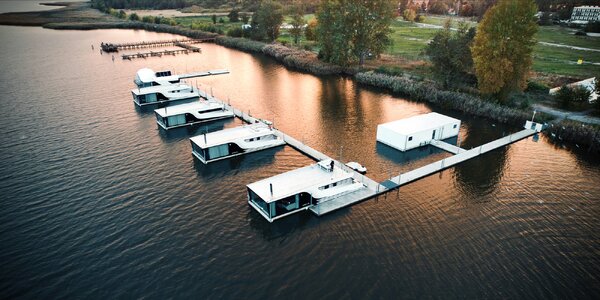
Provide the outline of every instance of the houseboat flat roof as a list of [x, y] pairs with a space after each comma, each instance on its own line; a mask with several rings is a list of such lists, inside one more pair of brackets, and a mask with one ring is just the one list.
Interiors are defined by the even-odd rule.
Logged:
[[452, 123], [460, 122], [460, 120], [437, 113], [431, 111], [431, 113], [419, 115], [391, 122], [378, 125], [385, 128], [403, 135], [408, 135], [430, 129], [434, 129], [439, 127], [445, 125]]
[[173, 75], [167, 76], [157, 77], [155, 72], [151, 69], [147, 68], [143, 68], [139, 70], [138, 70], [136, 74], [136, 79], [139, 79], [142, 83], [146, 83], [155, 81], [160, 83], [163, 84], [169, 84], [169, 81], [178, 80], [179, 80], [179, 76], [177, 75]]
[[192, 88], [192, 87], [186, 84], [172, 84], [168, 85], [161, 85], [146, 87], [131, 90], [135, 95], [139, 95], [150, 94], [160, 92], [168, 92], [183, 89]]
[[219, 103], [212, 101], [197, 101], [189, 103], [181, 104], [173, 106], [166, 108], [160, 108], [155, 110], [155, 112], [162, 117], [166, 117], [178, 115], [185, 113], [197, 112], [203, 110], [218, 108], [223, 107], [223, 105]]
[[262, 123], [256, 123], [249, 125], [245, 125], [233, 128], [226, 129], [215, 132], [207, 133], [206, 136], [206, 144], [205, 141], [204, 135], [199, 135], [191, 138], [190, 140], [197, 145], [202, 148], [207, 148], [223, 144], [228, 142], [232, 142], [242, 138], [251, 138], [258, 135], [272, 132], [270, 128], [266, 124]]
[[[290, 171], [249, 184], [247, 187], [268, 203], [302, 192], [309, 192], [322, 186], [348, 178], [352, 177], [352, 173], [348, 173], [335, 164], [333, 172], [328, 171], [331, 160], [325, 160], [315, 164]], [[273, 195], [271, 195], [270, 188], [271, 183], [273, 187]]]

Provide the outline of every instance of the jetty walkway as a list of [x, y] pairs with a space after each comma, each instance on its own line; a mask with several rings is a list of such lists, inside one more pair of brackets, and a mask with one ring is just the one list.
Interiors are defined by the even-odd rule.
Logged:
[[[536, 134], [537, 131], [533, 129], [525, 129], [472, 149], [467, 150], [439, 140], [433, 141], [430, 145], [444, 150], [454, 155], [407, 172], [398, 175], [379, 183], [372, 179], [351, 169], [341, 162], [333, 159], [325, 154], [276, 129], [275, 133], [283, 139], [288, 145], [311, 158], [317, 161], [328, 159], [334, 160], [336, 164], [346, 171], [351, 172], [355, 180], [363, 184], [365, 188], [351, 193], [342, 195], [336, 198], [322, 202], [309, 208], [309, 210], [318, 216], [320, 216], [363, 201], [385, 193], [417, 180], [439, 172], [443, 170], [493, 150], [510, 144]], [[211, 99], [219, 102], [227, 109], [232, 111], [235, 116], [248, 123], [255, 123], [261, 121], [260, 119], [250, 116], [250, 112], [246, 113], [204, 92], [200, 92], [200, 96], [206, 99]]]

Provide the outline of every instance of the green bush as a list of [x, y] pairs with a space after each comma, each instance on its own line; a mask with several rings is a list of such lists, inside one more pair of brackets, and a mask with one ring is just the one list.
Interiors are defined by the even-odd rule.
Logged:
[[527, 92], [531, 92], [548, 93], [549, 89], [549, 87], [541, 83], [534, 81], [528, 81], [526, 90], [525, 91]]
[[133, 13], [129, 15], [129, 20], [134, 21], [139, 21], [140, 19], [140, 17], [135, 13]]
[[564, 84], [557, 92], [554, 97], [559, 107], [566, 109], [579, 110], [587, 108], [591, 92], [585, 88], [577, 86], [578, 87], [570, 87]]
[[142, 16], [142, 21], [146, 23], [154, 23], [155, 21], [154, 17], [152, 16], [144, 16], [143, 18]]
[[126, 19], [127, 17], [127, 15], [124, 10], [119, 10], [119, 11], [117, 15], [118, 18], [122, 19]]
[[245, 36], [244, 35], [244, 31], [243, 29], [239, 27], [234, 27], [236, 28], [231, 28], [227, 31], [226, 35], [232, 37], [237, 37], [237, 38]]

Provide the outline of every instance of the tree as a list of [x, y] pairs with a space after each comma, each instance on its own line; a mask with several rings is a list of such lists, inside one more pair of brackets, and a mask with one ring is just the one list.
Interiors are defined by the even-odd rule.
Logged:
[[308, 23], [305, 30], [305, 38], [310, 41], [312, 41], [316, 40], [316, 36], [317, 20], [315, 19], [311, 19]]
[[433, 65], [434, 73], [441, 81], [445, 89], [453, 85], [452, 83], [457, 81], [462, 83], [466, 79], [471, 71], [473, 64], [470, 47], [475, 35], [475, 28], [471, 28], [465, 23], [460, 23], [456, 31], [452, 33], [451, 26], [451, 21], [449, 18], [444, 25], [444, 29], [437, 32], [431, 41], [426, 47], [425, 52], [429, 57]]
[[135, 13], [133, 13], [129, 15], [129, 20], [134, 21], [139, 21], [140, 19], [140, 17]]
[[228, 18], [230, 22], [239, 22], [239, 11], [235, 9], [234, 9], [228, 14]]
[[260, 5], [254, 14], [252, 18], [251, 26], [252, 28], [251, 34], [253, 39], [271, 41], [275, 40], [279, 35], [280, 27], [283, 21], [283, 9], [282, 5], [271, 0], [267, 0], [260, 3]]
[[416, 12], [412, 9], [405, 9], [403, 13], [403, 16], [404, 20], [412, 22], [414, 22], [416, 17]]
[[127, 15], [124, 10], [119, 10], [117, 17], [121, 19], [126, 19]]
[[537, 8], [533, 0], [500, 0], [497, 5], [488, 10], [478, 28], [471, 51], [472, 51], [474, 65], [480, 91], [485, 94], [493, 94], [501, 102], [505, 102], [512, 91], [525, 89], [532, 62], [532, 53], [535, 43], [534, 36], [537, 31], [536, 19], [535, 15]]
[[241, 17], [241, 19], [243, 23], [244, 24], [248, 24], [249, 20], [249, 16], [247, 14], [243, 14]]
[[302, 35], [303, 28], [306, 23], [305, 19], [304, 21], [304, 16], [302, 7], [298, 5], [294, 5], [292, 9], [292, 20], [290, 24], [292, 27], [290, 30], [290, 34], [294, 39], [294, 43], [297, 44], [299, 43], [299, 40]]
[[447, 14], [448, 10], [448, 6], [443, 2], [441, 1], [437, 1], [435, 2], [430, 4], [428, 12], [434, 14], [438, 14], [443, 15]]
[[390, 0], [375, 0], [371, 1], [351, 0], [323, 0], [317, 13], [317, 37], [321, 50], [319, 55], [323, 60], [345, 66], [357, 61], [362, 65], [366, 57], [370, 55], [379, 55], [390, 42], [389, 35], [390, 31], [389, 26], [394, 16], [394, 7], [395, 3]]
[[211, 18], [214, 25], [215, 24], [217, 23], [217, 18], [216, 14], [213, 14]]

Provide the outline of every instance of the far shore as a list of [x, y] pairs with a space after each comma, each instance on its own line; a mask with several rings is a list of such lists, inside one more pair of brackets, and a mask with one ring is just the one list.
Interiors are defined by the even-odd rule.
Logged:
[[[533, 108], [527, 109], [511, 108], [481, 99], [477, 96], [458, 92], [439, 90], [433, 82], [415, 80], [409, 77], [399, 77], [373, 73], [371, 70], [377, 67], [370, 66], [366, 69], [357, 67], [343, 68], [318, 60], [315, 53], [296, 49], [277, 44], [270, 44], [244, 39], [235, 38], [182, 27], [125, 20], [108, 15], [90, 7], [90, 2], [52, 2], [44, 5], [61, 6], [56, 9], [43, 11], [7, 13], [0, 14], [0, 25], [27, 26], [40, 26], [51, 29], [80, 30], [109, 29], [139, 29], [157, 32], [176, 34], [193, 38], [216, 38], [217, 43], [223, 46], [247, 52], [258, 53], [269, 56], [285, 66], [302, 72], [317, 75], [350, 75], [360, 84], [382, 88], [392, 93], [415, 100], [428, 102], [457, 110], [469, 115], [484, 117], [494, 121], [519, 125], [532, 114]], [[561, 140], [589, 146], [591, 150], [600, 151], [600, 128], [596, 125], [582, 125], [583, 123], [551, 114], [538, 113], [538, 118], [556, 123], [552, 132], [547, 133], [548, 136], [564, 136]]]

